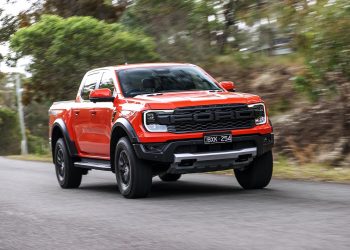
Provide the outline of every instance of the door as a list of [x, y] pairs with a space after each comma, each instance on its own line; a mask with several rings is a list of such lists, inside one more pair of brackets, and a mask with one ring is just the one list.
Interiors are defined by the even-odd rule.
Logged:
[[78, 103], [77, 103], [76, 107], [72, 109], [73, 115], [72, 113], [73, 126], [76, 137], [76, 144], [80, 153], [84, 156], [90, 155], [94, 150], [91, 142], [94, 138], [94, 134], [92, 124], [91, 124], [94, 111], [94, 103], [89, 101], [89, 95], [91, 91], [95, 89], [99, 82], [101, 77], [101, 72], [94, 72], [87, 75], [84, 79], [83, 87], [80, 94], [82, 100]]
[[[91, 142], [92, 154], [96, 156], [104, 157], [110, 157], [110, 140], [112, 121], [113, 115], [115, 108], [113, 102], [98, 102], [94, 104], [93, 113], [91, 117], [91, 128], [93, 133]], [[107, 70], [102, 72], [102, 77], [100, 82], [97, 86], [98, 89], [106, 88], [110, 89], [114, 96], [116, 96], [114, 77], [112, 72]]]

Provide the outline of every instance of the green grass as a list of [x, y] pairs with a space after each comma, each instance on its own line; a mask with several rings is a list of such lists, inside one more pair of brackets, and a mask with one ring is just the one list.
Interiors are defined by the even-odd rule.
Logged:
[[52, 162], [52, 158], [51, 155], [41, 155], [29, 154], [27, 155], [15, 155], [5, 156], [8, 157], [6, 158], [19, 160], [32, 161], [51, 162]]
[[214, 58], [215, 64], [221, 67], [224, 65], [228, 65], [235, 68], [243, 70], [244, 69], [250, 69], [250, 70], [254, 69], [271, 68], [284, 66], [285, 67], [292, 67], [297, 66], [299, 67], [303, 65], [305, 60], [301, 54], [297, 53], [293, 53], [286, 55], [273, 56], [269, 56], [265, 53], [245, 53], [238, 52], [233, 54], [218, 56]]
[[333, 167], [322, 164], [317, 164], [313, 163], [301, 165], [297, 164], [293, 164], [288, 162], [284, 159], [277, 159], [274, 164], [274, 173], [273, 175], [275, 178], [288, 179], [309, 180], [318, 181], [336, 182], [343, 183], [350, 183], [350, 168]]

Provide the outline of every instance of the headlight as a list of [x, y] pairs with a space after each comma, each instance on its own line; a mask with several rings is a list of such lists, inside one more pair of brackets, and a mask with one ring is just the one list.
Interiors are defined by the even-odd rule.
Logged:
[[163, 115], [165, 115], [173, 113], [173, 110], [148, 110], [143, 113], [143, 122], [145, 127], [147, 131], [152, 132], [167, 132], [167, 125], [161, 124], [159, 122], [159, 118]]
[[263, 103], [260, 103], [256, 104], [248, 105], [248, 107], [254, 109], [255, 117], [255, 123], [256, 125], [260, 125], [265, 124], [267, 120], [265, 106]]

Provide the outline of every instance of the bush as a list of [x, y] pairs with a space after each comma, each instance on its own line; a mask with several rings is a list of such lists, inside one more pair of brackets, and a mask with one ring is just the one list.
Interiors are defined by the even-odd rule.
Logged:
[[18, 118], [16, 113], [7, 108], [0, 107], [0, 142], [0, 155], [4, 155], [17, 154], [20, 152], [20, 144], [21, 140], [20, 133]]
[[109, 24], [95, 19], [91, 17], [84, 17], [78, 16], [65, 19], [57, 16], [49, 15], [42, 15], [40, 21], [28, 27], [19, 29], [11, 38], [10, 43], [11, 47], [16, 53], [16, 57], [29, 56], [34, 57], [28, 69], [32, 74], [30, 80], [25, 84], [24, 101], [26, 105], [32, 100], [36, 100], [40, 102], [44, 100], [65, 100], [74, 98], [81, 79], [85, 72], [93, 68], [125, 63], [146, 62], [154, 61], [158, 57], [153, 40], [136, 30], [131, 30], [118, 23]]
[[28, 148], [28, 152], [31, 154], [42, 155], [46, 155], [50, 154], [49, 144], [48, 141], [41, 137], [33, 135], [28, 132], [27, 131]]
[[336, 88], [338, 82], [334, 81], [330, 81], [327, 77], [327, 73], [337, 73], [350, 80], [350, 24], [349, 20], [350, 12], [350, 6], [348, 0], [338, 0], [333, 3], [324, 5], [315, 5], [312, 10], [308, 15], [306, 19], [306, 27], [300, 35], [303, 45], [299, 44], [301, 47], [305, 47], [304, 52], [306, 59], [307, 72], [301, 77], [304, 77], [310, 86], [316, 89], [316, 94], [320, 95], [323, 92], [319, 89], [326, 89], [330, 91]]

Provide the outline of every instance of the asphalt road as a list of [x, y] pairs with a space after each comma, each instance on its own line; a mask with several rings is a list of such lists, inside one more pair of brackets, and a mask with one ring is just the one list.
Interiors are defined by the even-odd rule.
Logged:
[[186, 175], [176, 183], [163, 183], [154, 177], [151, 196], [145, 199], [129, 200], [122, 198], [117, 189], [114, 175], [107, 172], [91, 171], [83, 180], [81, 188], [73, 190], [64, 190], [58, 187], [52, 163], [44, 163], [19, 161], [0, 158], [0, 249], [156, 249], [338, 249], [350, 249], [350, 185], [292, 181], [273, 180], [268, 189], [255, 191], [243, 191], [232, 176], [222, 176], [206, 174], [196, 174]]

